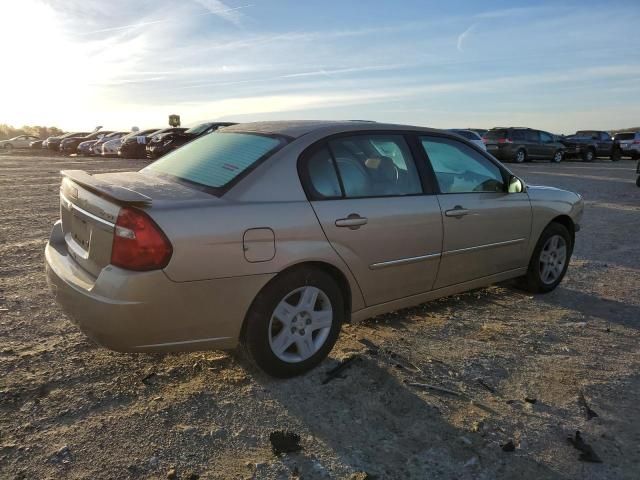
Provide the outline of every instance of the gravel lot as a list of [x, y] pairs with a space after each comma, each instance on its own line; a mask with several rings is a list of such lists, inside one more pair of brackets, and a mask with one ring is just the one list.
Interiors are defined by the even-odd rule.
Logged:
[[[638, 479], [640, 468], [640, 190], [635, 185], [634, 162], [534, 163], [512, 168], [528, 182], [557, 186], [581, 192], [587, 202], [584, 223], [568, 275], [559, 288], [549, 295], [532, 296], [501, 284], [346, 327], [330, 359], [308, 375], [288, 381], [274, 380], [247, 366], [243, 359], [220, 351], [165, 356], [116, 354], [93, 345], [66, 319], [49, 295], [43, 271], [43, 249], [58, 212], [59, 169], [78, 168], [93, 172], [138, 170], [144, 161], [0, 155], [0, 479], [84, 478], [89, 479], [151, 478], [232, 479], [256, 478], [499, 479]], [[284, 429], [300, 434], [302, 451], [277, 457], [271, 452], [270, 432]], [[585, 462], [566, 438], [578, 429], [603, 463]], [[359, 355], [339, 377], [323, 385], [328, 370], [350, 355]], [[411, 386], [410, 382], [426, 383], [462, 393], [458, 395]], [[379, 349], [367, 348], [360, 339], [372, 341]], [[511, 440], [514, 451], [502, 450]]]

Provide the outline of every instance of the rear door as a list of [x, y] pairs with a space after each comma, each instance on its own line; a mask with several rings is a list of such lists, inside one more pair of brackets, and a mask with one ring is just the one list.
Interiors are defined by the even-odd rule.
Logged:
[[524, 134], [527, 146], [528, 156], [531, 158], [540, 158], [544, 156], [545, 152], [544, 148], [541, 143], [540, 138], [539, 132], [537, 130], [525, 129]]
[[349, 267], [358, 282], [368, 306], [377, 304], [428, 291], [432, 288], [437, 274], [442, 242], [442, 227], [441, 212], [436, 195], [425, 192], [414, 158], [404, 135], [395, 132], [390, 134], [371, 132], [335, 137], [309, 151], [302, 157], [301, 172], [303, 183], [325, 234], [332, 246]]
[[443, 214], [443, 248], [439, 271], [434, 288], [440, 288], [516, 269], [528, 265], [527, 246], [530, 234], [532, 217], [529, 199], [526, 193], [506, 193], [506, 173], [492, 160], [461, 142], [450, 138], [429, 135], [420, 137], [420, 142], [426, 154], [439, 190], [438, 198]]

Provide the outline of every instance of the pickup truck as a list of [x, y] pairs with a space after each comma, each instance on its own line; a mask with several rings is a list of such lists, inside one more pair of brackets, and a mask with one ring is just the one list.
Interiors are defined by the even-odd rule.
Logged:
[[567, 136], [561, 139], [561, 143], [566, 147], [565, 153], [565, 157], [576, 157], [580, 156], [584, 161], [589, 162], [598, 157], [610, 157], [612, 161], [620, 160], [621, 154], [619, 142], [615, 141], [609, 133], [604, 131], [582, 130], [576, 132], [576, 134]]

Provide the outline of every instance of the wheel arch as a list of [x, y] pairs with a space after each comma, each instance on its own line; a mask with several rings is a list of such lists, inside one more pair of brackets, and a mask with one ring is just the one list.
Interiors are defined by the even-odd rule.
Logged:
[[557, 223], [563, 226], [568, 230], [571, 237], [571, 246], [573, 250], [575, 242], [575, 224], [570, 216], [566, 215], [560, 215], [553, 218], [549, 223], [549, 224], [553, 223]]
[[344, 273], [337, 267], [327, 262], [321, 261], [306, 261], [289, 266], [278, 273], [264, 285], [256, 295], [245, 315], [239, 337], [241, 341], [244, 341], [246, 333], [247, 318], [258, 296], [270, 285], [283, 275], [299, 269], [310, 268], [316, 269], [324, 272], [332, 277], [338, 285], [344, 296], [344, 315], [345, 323], [350, 323], [353, 297], [353, 293], [348, 279]]

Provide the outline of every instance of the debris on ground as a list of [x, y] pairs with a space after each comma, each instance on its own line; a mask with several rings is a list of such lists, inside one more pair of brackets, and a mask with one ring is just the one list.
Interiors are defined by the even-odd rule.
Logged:
[[326, 376], [322, 382], [323, 385], [328, 383], [336, 378], [345, 378], [341, 374], [346, 368], [350, 366], [353, 362], [359, 358], [357, 355], [353, 355], [341, 361], [338, 365], [327, 372], [326, 371]]
[[576, 432], [574, 437], [570, 436], [568, 438], [568, 442], [576, 449], [582, 452], [579, 456], [579, 460], [586, 462], [597, 463], [602, 463], [602, 461], [590, 445], [585, 442], [579, 430]]
[[294, 453], [302, 450], [302, 446], [300, 444], [300, 436], [294, 432], [286, 431], [274, 431], [270, 433], [269, 437], [274, 455], [278, 456], [284, 453]]
[[495, 393], [496, 392], [495, 388], [490, 385], [480, 378], [478, 378], [476, 379], [478, 383], [491, 393]]
[[504, 444], [502, 444], [500, 445], [502, 450], [505, 452], [511, 452], [515, 451], [515, 445], [513, 441], [514, 440], [510, 440]]
[[600, 416], [593, 410], [592, 410], [587, 402], [583, 392], [581, 391], [579, 395], [578, 400], [579, 403], [585, 411], [585, 413], [587, 420], [592, 420], [590, 419]]
[[536, 398], [526, 397], [525, 396], [524, 401], [531, 404], [535, 404], [537, 403], [537, 399]]

